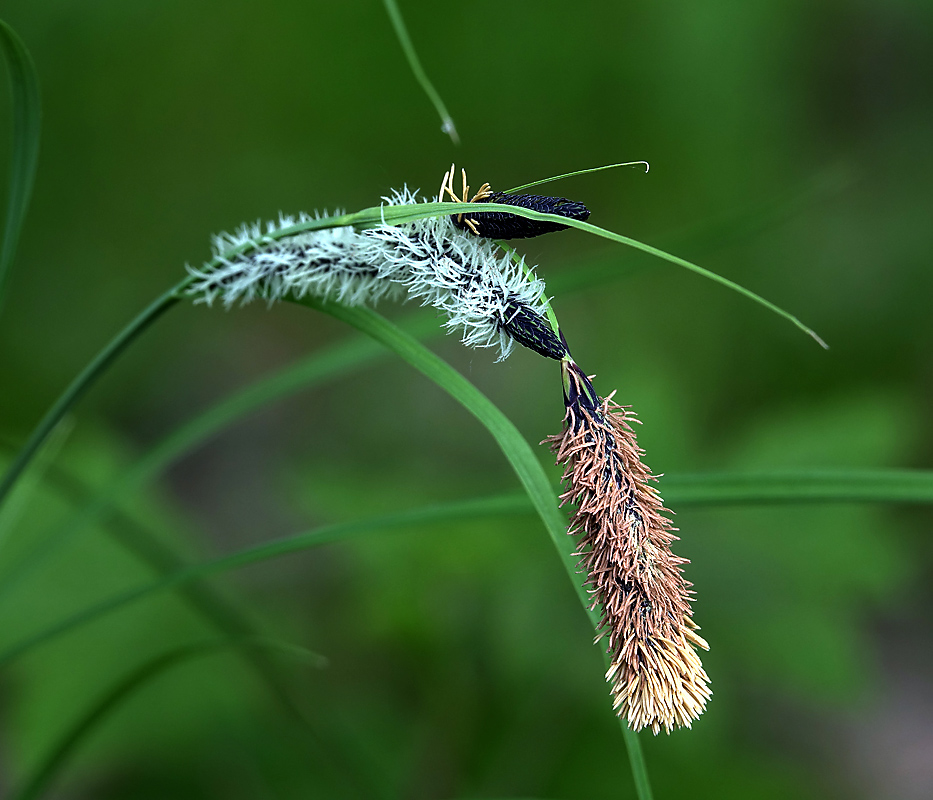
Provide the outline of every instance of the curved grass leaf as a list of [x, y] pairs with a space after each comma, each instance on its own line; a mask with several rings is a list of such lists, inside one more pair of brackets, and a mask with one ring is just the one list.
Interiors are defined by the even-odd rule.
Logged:
[[[600, 614], [592, 606], [592, 601], [578, 574], [575, 539], [567, 534], [567, 524], [549, 480], [534, 452], [511, 421], [469, 381], [436, 355], [384, 318], [369, 309], [347, 307], [306, 298], [301, 303], [326, 312], [362, 331], [390, 349], [464, 406], [491, 434], [510, 463], [552, 540], [594, 630], [600, 627]], [[642, 800], [650, 800], [652, 794], [638, 736], [620, 719], [638, 796]], [[604, 651], [603, 656], [608, 668], [608, 656]]]
[[[539, 221], [556, 222], [641, 251], [684, 268], [739, 293], [789, 321], [827, 350], [827, 345], [816, 333], [787, 311], [737, 283], [686, 260], [639, 241], [585, 222], [525, 208], [498, 203], [425, 202], [416, 204], [372, 207], [352, 213], [300, 222], [259, 238], [256, 242], [248, 242], [223, 254], [228, 259], [249, 251], [264, 242], [277, 240], [303, 232], [345, 226], [364, 228], [376, 227], [384, 224], [397, 225], [421, 219], [459, 213], [500, 211]], [[180, 295], [191, 282], [189, 278], [176, 288]], [[220, 265], [221, 259], [214, 259], [205, 266], [209, 268]]]
[[371, 519], [322, 526], [313, 530], [268, 542], [176, 570], [163, 577], [124, 591], [89, 606], [17, 642], [0, 653], [0, 666], [6, 665], [38, 647], [103, 616], [165, 591], [186, 585], [209, 576], [228, 572], [323, 545], [344, 541], [374, 533], [407, 530], [414, 526], [449, 521], [529, 513], [528, 501], [525, 497], [510, 495], [431, 506]]
[[580, 175], [597, 172], [629, 166], [644, 165], [646, 174], [649, 170], [649, 164], [645, 161], [634, 161], [603, 165], [593, 168], [578, 170], [538, 180], [505, 190], [506, 193], [514, 193], [526, 189]]
[[0, 246], [0, 312], [4, 304], [6, 286], [31, 196], [37, 166], [41, 127], [41, 103], [37, 73], [31, 55], [22, 40], [8, 24], [0, 19], [0, 47], [6, 59], [9, 71], [12, 105], [12, 151], [9, 190]]
[[[521, 493], [509, 493], [488, 498], [431, 506], [372, 519], [329, 525], [314, 530], [269, 542], [177, 570], [159, 579], [126, 591], [93, 605], [18, 642], [0, 653], [0, 667], [7, 664], [39, 646], [107, 614], [164, 591], [191, 583], [208, 576], [244, 568], [257, 563], [313, 548], [374, 533], [408, 529], [415, 526], [449, 521], [524, 514], [537, 510], [530, 495]], [[664, 476], [661, 484], [666, 498], [673, 504], [684, 506], [715, 506], [722, 496], [727, 503], [858, 502], [902, 502], [933, 503], [933, 471], [880, 471], [841, 470], [798, 474], [784, 473], [762, 474], [754, 477], [725, 473]], [[783, 495], [771, 489], [770, 481], [782, 474], [786, 485], [807, 483], [807, 489], [795, 497], [787, 490]], [[731, 498], [727, 492], [728, 486], [741, 484], [741, 499], [738, 488]], [[573, 567], [573, 559], [562, 555], [565, 565]], [[574, 571], [574, 586], [578, 582]], [[565, 547], [563, 540], [556, 541]]]
[[682, 506], [710, 506], [818, 503], [902, 503], [933, 504], [933, 470], [802, 469], [755, 473], [674, 474], [665, 476], [662, 484], [665, 498]]
[[233, 646], [276, 651], [303, 657], [313, 663], [321, 664], [322, 660], [320, 656], [292, 645], [256, 640], [243, 640], [239, 642], [228, 640], [219, 640], [180, 646], [148, 661], [119, 681], [84, 713], [59, 739], [24, 782], [22, 787], [10, 796], [10, 800], [34, 800], [43, 794], [82, 742], [119, 706], [154, 680], [171, 669], [193, 659], [218, 652]]
[[[589, 607], [590, 599], [577, 575], [573, 538], [566, 535], [566, 524], [547, 476], [532, 450], [511, 422], [477, 389], [442, 360], [375, 312], [360, 308], [353, 309], [306, 299], [303, 304], [325, 311], [355, 327], [390, 348], [446, 391], [472, 413], [492, 434], [514, 469], [553, 541], [573, 583], [575, 590], [595, 629], [599, 622], [599, 615]], [[16, 657], [35, 646], [102, 614], [154, 592], [201, 575], [251, 563], [255, 560], [255, 548], [213, 562], [177, 572], [164, 581], [124, 593], [43, 631], [0, 654], [0, 664]], [[640, 798], [650, 798], [650, 790], [637, 735], [621, 722]], [[360, 523], [311, 534], [313, 540], [295, 538], [279, 543], [280, 554], [331, 540], [328, 536], [346, 536], [359, 529], [372, 530], [374, 523]], [[398, 524], [405, 514], [384, 525]]]
[[[107, 520], [122, 499], [139, 488], [174, 462], [222, 430], [248, 414], [274, 401], [352, 372], [367, 363], [387, 353], [385, 349], [368, 338], [357, 338], [338, 343], [315, 353], [311, 356], [233, 394], [172, 432], [133, 464], [112, 484], [100, 491], [79, 509], [54, 533], [29, 551], [7, 570], [0, 585], [0, 600], [37, 570], [56, 552], [74, 537], [94, 523]], [[409, 330], [423, 336], [442, 333], [434, 318], [419, 312], [405, 322]]]
[[[558, 222], [640, 250], [688, 269], [736, 291], [784, 317], [826, 347], [821, 338], [793, 315], [738, 284], [690, 262], [638, 241], [584, 222], [513, 206], [493, 203], [423, 203], [414, 205], [373, 207], [349, 214], [308, 220], [259, 237], [256, 241], [246, 243], [223, 254], [225, 260], [259, 247], [263, 242], [276, 240], [302, 232], [344, 226], [369, 227], [385, 224], [401, 224], [408, 221], [457, 212], [484, 211], [504, 211], [536, 220]], [[52, 428], [128, 345], [165, 310], [186, 296], [187, 291], [194, 279], [190, 275], [173, 287], [146, 309], [96, 356], [89, 366], [76, 378], [38, 425], [0, 483], [0, 504], [14, 484]], [[216, 258], [207, 263], [207, 268], [219, 266], [222, 259]]]
[[[827, 345], [814, 331], [789, 312], [739, 284], [716, 273], [658, 248], [589, 223], [556, 215], [499, 203], [473, 203], [427, 202], [417, 204], [373, 207], [338, 216], [309, 220], [278, 230], [273, 234], [261, 237], [258, 242], [276, 240], [299, 233], [333, 227], [350, 226], [365, 228], [383, 225], [398, 225], [417, 220], [457, 213], [500, 211], [539, 221], [554, 222], [586, 232], [619, 244], [623, 244], [679, 266], [733, 290], [789, 321], [827, 350]], [[247, 243], [225, 254], [227, 258], [249, 251], [257, 243]], [[208, 267], [218, 265], [220, 260], [209, 261]]]
[[[158, 574], [164, 575], [184, 567], [184, 559], [157, 536], [131, 516], [115, 508], [103, 528], [114, 541]], [[259, 639], [260, 633], [249, 618], [206, 581], [194, 581], [178, 587], [179, 593], [194, 611], [235, 643]], [[301, 715], [293, 701], [281, 673], [261, 650], [243, 645], [239, 650], [244, 659], [268, 686], [272, 694], [292, 717], [301, 720]], [[93, 490], [76, 476], [54, 465], [49, 465], [44, 478], [56, 492], [74, 505], [89, 507], [88, 498]], [[21, 568], [11, 575], [11, 583], [17, 583], [23, 572]]]
[[[641, 251], [684, 268], [733, 290], [793, 323], [796, 327], [808, 335], [824, 348], [828, 349], [826, 343], [811, 329], [805, 325], [796, 317], [780, 307], [737, 283], [686, 260], [655, 247], [589, 223], [560, 216], [502, 204], [491, 203], [426, 203], [415, 206], [403, 206], [385, 207], [384, 211], [394, 213], [385, 215], [385, 221], [390, 224], [399, 224], [407, 219], [405, 215], [397, 213], [395, 209], [417, 209], [418, 216], [410, 219], [429, 217], [436, 214], [435, 208], [452, 208], [459, 213], [475, 211], [503, 211], [535, 220], [556, 222]], [[367, 218], [373, 210], [369, 209], [359, 213]]]
[[438, 113], [442, 122], [441, 130], [448, 134], [455, 145], [459, 145], [459, 138], [453, 121], [440, 96], [427, 76], [422, 66], [409, 36], [404, 22], [395, 0], [382, 0], [392, 23], [394, 30], [414, 76]]
[[0, 505], [4, 501], [17, 480], [47, 437], [64, 416], [133, 341], [169, 308], [179, 301], [178, 290], [191, 279], [187, 279], [158, 298], [125, 327], [85, 368], [72, 382], [44, 416], [21, 449], [0, 482]]

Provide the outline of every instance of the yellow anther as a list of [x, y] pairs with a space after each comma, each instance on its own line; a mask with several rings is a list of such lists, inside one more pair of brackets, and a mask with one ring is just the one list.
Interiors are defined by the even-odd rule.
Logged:
[[[444, 173], [438, 197], [438, 202], [443, 202], [446, 194], [452, 201], [465, 203], [472, 202], [479, 202], [494, 194], [489, 183], [484, 183], [475, 195], [469, 200], [469, 188], [465, 169], [461, 169], [462, 189], [462, 197], [458, 197], [454, 190], [455, 164], [452, 164], [450, 170]], [[465, 224], [475, 235], [480, 236], [474, 220], [464, 220], [464, 214], [457, 214], [457, 224]]]

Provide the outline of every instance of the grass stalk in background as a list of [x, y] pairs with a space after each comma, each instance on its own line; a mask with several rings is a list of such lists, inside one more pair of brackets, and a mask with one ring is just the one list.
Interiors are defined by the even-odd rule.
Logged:
[[856, 503], [933, 504], [933, 470], [871, 469], [836, 469], [803, 469], [742, 473], [731, 472], [692, 474], [673, 474], [664, 476], [664, 490], [669, 499], [681, 506], [718, 507], [732, 505], [750, 506], [813, 503]]
[[[513, 514], [532, 505], [546, 525], [586, 609], [590, 600], [579, 584], [572, 538], [567, 536], [565, 519], [556, 506], [555, 494], [533, 452], [508, 419], [464, 378], [423, 347], [373, 312], [308, 301], [305, 303], [347, 322], [390, 348], [465, 406], [493, 435], [524, 485], [528, 496], [449, 506], [440, 511], [420, 510], [387, 520], [339, 525], [186, 568], [168, 559], [153, 566], [167, 575], [154, 583], [111, 599], [46, 630], [0, 656], [3, 661], [107, 611], [160, 590], [194, 583], [202, 577], [351, 535], [447, 518], [461, 519], [473, 513]], [[683, 505], [850, 501], [933, 502], [933, 473], [900, 471], [831, 471], [827, 470], [745, 475], [672, 476], [664, 480], [667, 497]], [[0, 21], [0, 42], [9, 61], [14, 100], [13, 170], [0, 255], [0, 305], [32, 187], [39, 142], [39, 89], [29, 54], [11, 29]], [[0, 503], [66, 412], [149, 325], [182, 297], [188, 281], [183, 281], [148, 307], [91, 362], [46, 414], [0, 483]], [[170, 667], [220, 645], [201, 645], [174, 650], [137, 669], [104, 697], [66, 735], [18, 796], [34, 798], [85, 734], [125, 698]], [[736, 283], [661, 250], [586, 223], [496, 204], [457, 204], [457, 212], [501, 210], [533, 219], [557, 221], [664, 259], [731, 288], [785, 317], [825, 347], [821, 339], [793, 316]], [[150, 462], [137, 465], [136, 478], [140, 481], [193, 443], [244, 412], [296, 388], [294, 382], [250, 387], [248, 401], [226, 406], [226, 415], [215, 408], [202, 419], [203, 428], [187, 428]], [[307, 230], [345, 224], [370, 225], [449, 213], [452, 204], [427, 204], [406, 210], [373, 208], [276, 233], [276, 238]], [[456, 131], [445, 107], [422, 69], [394, 0], [383, 0], [414, 74], [438, 110], [446, 130], [456, 142]], [[623, 723], [639, 797], [651, 797], [637, 738]], [[114, 499], [108, 494], [94, 501], [97, 512]], [[332, 375], [354, 366], [336, 361]], [[360, 344], [361, 360], [374, 352]]]
[[[170, 434], [143, 456], [111, 486], [100, 490], [96, 498], [75, 513], [80, 515], [7, 573], [5, 587], [21, 581], [27, 573], [84, 526], [107, 515], [108, 509], [162, 470], [235, 421], [268, 403], [356, 371], [364, 365], [389, 356], [389, 351], [367, 338], [350, 339], [318, 351], [297, 363], [262, 379], [222, 400]], [[816, 186], [809, 182], [800, 189], [777, 202], [766, 202], [754, 209], [743, 208], [731, 218], [728, 227], [722, 220], [714, 226], [720, 234], [714, 239], [721, 244], [723, 228], [757, 231], [768, 220], [784, 216], [790, 208], [796, 208], [838, 186], [838, 175], [821, 176]], [[629, 274], [615, 263], [565, 271], [548, 280], [548, 287], [558, 296], [600, 286]], [[443, 335], [434, 318], [422, 312], [417, 312], [401, 322], [400, 326], [420, 339]], [[899, 491], [892, 481], [878, 482], [878, 501], [896, 501]], [[839, 491], [845, 494], [847, 482], [861, 485], [858, 471], [839, 475]], [[764, 478], [749, 489], [752, 502], [769, 491]], [[691, 476], [668, 476], [665, 481], [666, 492], [672, 480], [687, 479]], [[715, 494], [703, 496], [698, 502], [715, 504]], [[809, 493], [820, 481], [808, 488], [805, 479], [795, 483]], [[689, 238], [700, 237], [709, 244], [711, 237], [694, 231]], [[796, 496], [789, 488], [788, 500], [792, 503]], [[819, 496], [830, 501], [835, 497], [824, 493]], [[885, 495], [882, 487], [891, 487], [891, 494]], [[179, 284], [177, 292], [183, 294], [183, 284]], [[682, 242], [685, 236], [672, 237]]]
[[[363, 308], [351, 308], [306, 298], [302, 304], [322, 310], [355, 327], [391, 349], [467, 408], [491, 433], [514, 469], [558, 550], [576, 592], [595, 630], [599, 622], [599, 613], [589, 608], [591, 600], [578, 578], [574, 540], [566, 534], [566, 521], [558, 506], [555, 492], [534, 452], [511, 422], [481, 393], [461, 375], [414, 339], [371, 310]], [[125, 593], [50, 627], [0, 654], [0, 664], [21, 655], [33, 647], [104, 613], [160, 590], [204, 575], [203, 567], [179, 571], [168, 582], [159, 582]], [[637, 735], [620, 719], [640, 799], [651, 798], [650, 789]], [[208, 568], [212, 573], [255, 561], [255, 548], [249, 551], [212, 562]], [[337, 536], [360, 528], [352, 526], [338, 526], [335, 530]], [[299, 544], [294, 538], [282, 546], [290, 550]], [[314, 538], [315, 543], [327, 542], [326, 534]], [[370, 523], [363, 528], [368, 531], [374, 526]]]
[[264, 543], [199, 563], [186, 565], [159, 578], [120, 592], [85, 608], [22, 639], [0, 652], [0, 667], [7, 665], [37, 648], [108, 614], [165, 591], [182, 587], [206, 577], [242, 569], [255, 564], [328, 544], [345, 541], [376, 533], [409, 529], [414, 526], [477, 518], [496, 517], [511, 514], [528, 514], [530, 506], [526, 497], [517, 503], [515, 494], [429, 506], [376, 518], [325, 525], [315, 529]]
[[[104, 522], [104, 530], [116, 543], [160, 577], [184, 568], [186, 564], [183, 557], [140, 522], [118, 508], [112, 508]], [[261, 634], [248, 615], [206, 581], [193, 581], [178, 587], [179, 593], [192, 610], [226, 637], [236, 648], [239, 644], [261, 639]], [[268, 686], [271, 694], [288, 714], [303, 724], [307, 724], [301, 712], [293, 701], [282, 674], [261, 649], [245, 645], [238, 648], [245, 661]], [[42, 480], [63, 499], [80, 509], [96, 507], [100, 498], [94, 498], [95, 489], [76, 476], [55, 465], [49, 465], [48, 469], [43, 471]], [[4, 576], [2, 587], [4, 593], [22, 580], [25, 575], [22, 562], [19, 568]], [[35, 559], [35, 554], [25, 563], [31, 565], [42, 561]], [[63, 540], [58, 536], [55, 549]], [[44, 554], [51, 549], [47, 547], [40, 551]]]
[[[560, 216], [497, 203], [424, 203], [404, 206], [372, 207], [353, 213], [305, 221], [276, 231], [224, 254], [227, 259], [246, 252], [268, 241], [281, 239], [298, 233], [342, 226], [373, 227], [383, 224], [397, 225], [423, 218], [475, 211], [503, 211], [535, 220], [557, 222], [642, 251], [685, 268], [736, 291], [788, 320], [825, 347], [820, 337], [793, 315], [746, 288], [711, 271], [659, 249], [594, 225]], [[189, 276], [159, 297], [108, 344], [69, 386], [37, 426], [0, 483], [0, 504], [6, 496], [39, 447], [57, 423], [130, 343], [165, 311], [181, 299], [193, 279]], [[216, 258], [207, 265], [216, 266], [220, 262]]]
[[43, 795], [83, 741], [117, 708], [166, 672], [196, 658], [217, 653], [231, 647], [244, 648], [298, 655], [308, 662], [320, 665], [323, 659], [315, 654], [290, 644], [252, 639], [233, 640], [223, 639], [180, 646], [147, 661], [116, 683], [103, 695], [89, 707], [87, 711], [65, 731], [19, 788], [10, 795], [10, 800], [35, 800]]
[[176, 286], [154, 301], [123, 329], [85, 368], [72, 382], [40, 421], [7, 470], [0, 483], [0, 505], [4, 501], [24, 470], [43, 443], [69, 410], [74, 406], [93, 384], [142, 333], [166, 311], [179, 301]]
[[10, 81], [12, 105], [12, 146], [10, 178], [0, 244], [0, 313], [3, 308], [8, 279], [31, 196], [38, 160], [41, 126], [41, 102], [37, 72], [31, 56], [24, 43], [10, 26], [0, 19], [0, 50], [6, 58]]
[[436, 110], [442, 121], [441, 130], [449, 135], [454, 145], [459, 145], [460, 141], [454, 122], [439, 94], [434, 87], [423, 68], [419, 58], [407, 31], [403, 18], [395, 0], [383, 0], [383, 2], [399, 42], [414, 76]]

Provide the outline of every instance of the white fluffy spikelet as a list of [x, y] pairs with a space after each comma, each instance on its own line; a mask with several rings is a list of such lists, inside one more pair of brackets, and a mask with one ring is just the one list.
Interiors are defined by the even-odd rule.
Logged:
[[[561, 358], [562, 346], [548, 328], [543, 284], [530, 269], [526, 275], [523, 260], [517, 265], [488, 240], [459, 231], [447, 217], [430, 218], [394, 226], [384, 223], [378, 228], [359, 232], [348, 226], [275, 237], [296, 224], [317, 219], [302, 213], [298, 219], [282, 215], [277, 222], [267, 222], [265, 234], [258, 222], [212, 237], [213, 263], [199, 269], [187, 267], [194, 279], [188, 293], [198, 302], [211, 304], [218, 299], [227, 307], [261, 298], [273, 303], [290, 294], [298, 297], [309, 295], [350, 305], [372, 304], [385, 297], [407, 294], [444, 312], [448, 331], [461, 330], [463, 344], [472, 347], [498, 347], [500, 362], [510, 354], [516, 340], [552, 358]], [[406, 188], [383, 200], [388, 205], [410, 205], [418, 202], [416, 194]], [[550, 346], [541, 349], [541, 331]]]
[[[298, 219], [282, 215], [277, 222], [269, 221], [264, 235], [259, 222], [241, 226], [233, 234], [222, 233], [212, 238], [212, 252], [219, 265], [209, 268], [187, 268], [196, 280], [189, 289], [196, 301], [210, 304], [219, 299], [228, 307], [238, 302], [246, 303], [260, 297], [272, 303], [291, 293], [298, 297], [310, 295], [351, 305], [374, 303], [385, 296], [402, 294], [400, 288], [381, 278], [376, 268], [361, 251], [369, 242], [351, 227], [340, 227], [302, 233], [278, 239], [270, 238], [275, 233], [298, 223], [320, 218], [301, 214]], [[245, 253], [226, 255], [244, 248]]]
[[[523, 260], [517, 265], [488, 240], [467, 234], [457, 229], [448, 216], [413, 221], [396, 227], [385, 225], [362, 233], [373, 244], [367, 256], [379, 269], [380, 277], [405, 287], [409, 295], [444, 312], [448, 318], [444, 326], [450, 330], [462, 330], [462, 342], [469, 347], [499, 347], [499, 361], [509, 356], [515, 341], [507, 328], [519, 309], [546, 320], [544, 284], [531, 270], [525, 275]], [[417, 202], [416, 195], [405, 188], [384, 199], [387, 205], [409, 205]]]

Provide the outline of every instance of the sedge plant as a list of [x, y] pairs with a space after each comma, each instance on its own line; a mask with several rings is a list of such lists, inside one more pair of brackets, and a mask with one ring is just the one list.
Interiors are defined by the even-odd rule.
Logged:
[[[146, 479], [209, 429], [323, 375], [334, 375], [388, 350], [414, 367], [474, 414], [498, 444], [521, 482], [524, 495], [430, 507], [358, 524], [330, 526], [202, 563], [188, 564], [162, 552], [149, 557], [162, 576], [60, 620], [0, 653], [0, 664], [7, 664], [42, 643], [137, 600], [165, 590], [201, 588], [189, 597], [265, 674], [273, 688], [278, 678], [258, 652], [268, 647], [245, 622], [201, 585], [204, 577], [363, 533], [446, 519], [535, 511], [552, 540], [604, 650], [612, 704], [620, 718], [639, 798], [649, 798], [651, 790], [636, 731], [668, 732], [696, 722], [710, 698], [709, 681], [697, 653], [708, 646], [692, 617], [690, 585], [681, 571], [686, 562], [671, 551], [675, 536], [654, 477], [645, 465], [633, 431], [634, 412], [614, 401], [614, 392], [600, 396], [563, 335], [544, 283], [522, 257], [483, 234], [482, 220], [493, 214], [515, 229], [557, 230], [568, 226], [645, 252], [721, 283], [783, 316], [822, 344], [816, 334], [788, 313], [741, 286], [674, 255], [563, 213], [554, 205], [514, 204], [508, 196], [542, 182], [491, 195], [468, 197], [465, 174], [463, 196], [454, 195], [452, 168], [438, 197], [421, 198], [404, 186], [371, 207], [352, 213], [282, 216], [266, 225], [252, 224], [214, 237], [212, 257], [185, 274], [138, 315], [78, 375], [19, 448], [0, 484], [1, 505], [66, 414], [148, 327], [181, 302], [232, 307], [249, 302], [293, 302], [338, 318], [386, 350], [359, 342], [320, 356], [306, 371], [232, 399], [225, 411], [180, 433], [113, 490], [115, 495]], [[441, 329], [458, 334], [464, 346], [486, 350], [502, 361], [519, 345], [555, 362], [566, 409], [561, 432], [547, 439], [564, 471], [564, 491], [556, 489], [514, 424], [468, 381], [408, 332], [376, 313], [374, 305], [407, 298], [435, 310]], [[30, 193], [38, 142], [38, 86], [27, 50], [9, 26], [0, 26], [14, 87], [14, 162], [0, 263], [0, 301]], [[890, 492], [878, 476], [826, 475], [823, 482], [787, 474], [743, 484], [740, 476], [727, 476], [699, 498], [753, 501], [773, 491], [791, 498], [848, 496], [931, 501], [933, 485], [929, 475], [890, 476]], [[218, 646], [212, 643], [171, 652], [134, 672], [89, 711], [20, 790], [19, 797], [37, 797], [86, 731], [128, 695], [165, 668]], [[114, 498], [104, 495], [86, 501], [67, 529], [73, 536], [90, 520], [108, 512]], [[395, 3], [385, 2], [409, 58], [413, 52]], [[43, 567], [42, 552], [21, 562], [19, 574]], [[421, 337], [438, 328], [436, 321], [422, 318], [416, 324]], [[148, 534], [136, 531], [128, 541], [142, 552]], [[441, 105], [444, 131], [456, 137], [451, 117]]]

